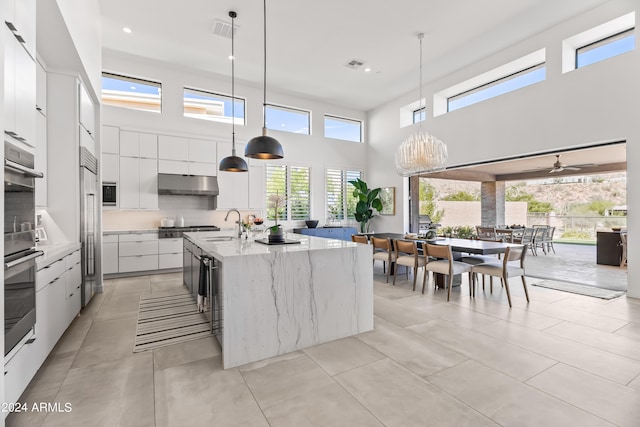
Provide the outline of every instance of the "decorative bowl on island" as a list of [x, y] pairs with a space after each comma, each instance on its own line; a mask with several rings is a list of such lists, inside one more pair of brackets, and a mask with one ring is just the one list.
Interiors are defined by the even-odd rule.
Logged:
[[318, 220], [306, 220], [305, 222], [307, 227], [310, 228], [316, 228], [319, 222]]

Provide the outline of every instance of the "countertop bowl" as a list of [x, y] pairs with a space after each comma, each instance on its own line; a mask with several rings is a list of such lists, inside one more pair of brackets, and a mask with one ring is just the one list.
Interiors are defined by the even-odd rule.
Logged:
[[612, 227], [611, 230], [617, 232], [622, 230], [622, 228], [620, 227]]
[[316, 228], [319, 222], [318, 220], [306, 220], [305, 222], [307, 227], [310, 228]]

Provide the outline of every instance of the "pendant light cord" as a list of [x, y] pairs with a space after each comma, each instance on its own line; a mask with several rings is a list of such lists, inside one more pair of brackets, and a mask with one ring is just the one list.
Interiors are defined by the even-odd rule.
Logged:
[[235, 140], [235, 55], [234, 46], [235, 20], [235, 16], [232, 16], [232, 35], [231, 40], [232, 48], [231, 52], [232, 60], [232, 156], [236, 157]]
[[422, 123], [426, 118], [426, 106], [423, 105], [423, 98], [422, 94], [423, 78], [423, 40], [424, 34], [419, 32], [418, 36], [420, 49], [420, 54], [419, 59], [420, 57], [419, 76], [419, 104], [420, 108], [419, 110], [421, 114], [424, 114], [424, 119], [419, 121], [419, 129], [422, 129]]
[[267, 43], [266, 16], [266, 0], [263, 0], [263, 38], [264, 42], [263, 51], [264, 56], [263, 73], [263, 136], [266, 135], [266, 93], [267, 71]]

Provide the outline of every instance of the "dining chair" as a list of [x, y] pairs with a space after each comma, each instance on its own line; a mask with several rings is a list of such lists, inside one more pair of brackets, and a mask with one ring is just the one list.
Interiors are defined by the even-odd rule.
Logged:
[[533, 241], [534, 237], [535, 229], [530, 227], [528, 227], [523, 230], [522, 235], [514, 240], [514, 243], [523, 245], [527, 248], [531, 250], [532, 255], [536, 255], [534, 246], [533, 245]]
[[[421, 255], [418, 250], [416, 241], [394, 240], [394, 244], [396, 255], [396, 260], [395, 258], [396, 265], [402, 265], [408, 267], [412, 267], [414, 276], [413, 279], [413, 291], [415, 291], [417, 274], [418, 268], [423, 267], [427, 264], [426, 257]], [[427, 273], [425, 269], [423, 279], [423, 291]], [[393, 285], [395, 285], [397, 270], [394, 276]]]
[[547, 255], [546, 240], [545, 242], [548, 226], [534, 226], [534, 232], [532, 245], [534, 254], [537, 256], [537, 248], [541, 248], [544, 254]]
[[556, 228], [557, 227], [548, 227], [546, 230], [546, 235], [545, 233], [544, 241], [546, 248], [547, 252], [550, 252], [552, 249], [555, 255], [555, 249], [553, 243], [553, 238]]
[[[425, 243], [423, 248], [427, 262], [425, 268], [425, 279], [429, 270], [436, 274], [448, 275], [448, 286], [447, 301], [450, 301], [454, 275], [465, 273], [469, 273], [470, 296], [472, 280], [471, 273], [472, 265], [459, 261], [454, 261], [451, 246], [447, 245], [436, 245]], [[422, 293], [424, 293], [426, 281], [424, 279]]]
[[[509, 306], [512, 307], [512, 304], [508, 279], [511, 277], [521, 277], [527, 301], [529, 303], [529, 296], [525, 278], [525, 269], [524, 265], [527, 249], [525, 246], [512, 246], [507, 248], [502, 262], [498, 263], [488, 263], [475, 265], [470, 268], [472, 273], [484, 274], [496, 277], [500, 277], [502, 284], [506, 290]], [[475, 298], [475, 280], [471, 286], [473, 290], [473, 295]], [[517, 264], [513, 261], [519, 261]]]
[[627, 233], [621, 233], [620, 235], [621, 241], [620, 245], [622, 246], [622, 253], [620, 267], [624, 267], [627, 263]]
[[394, 251], [392, 250], [391, 239], [385, 238], [381, 238], [371, 237], [370, 241], [373, 248], [373, 263], [378, 260], [383, 262], [383, 273], [386, 273], [386, 282], [388, 283], [392, 263], [395, 261], [396, 255]]
[[360, 243], [364, 244], [368, 244], [369, 243], [368, 239], [366, 235], [360, 235], [352, 234], [351, 237], [352, 242]]
[[493, 240], [497, 240], [496, 228], [492, 227], [488, 227], [476, 226], [476, 231], [478, 239]]

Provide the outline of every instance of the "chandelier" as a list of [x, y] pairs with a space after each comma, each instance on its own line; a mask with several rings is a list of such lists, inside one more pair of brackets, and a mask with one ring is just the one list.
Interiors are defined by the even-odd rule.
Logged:
[[[408, 137], [397, 149], [395, 158], [396, 168], [399, 175], [406, 176], [410, 176], [445, 169], [448, 158], [447, 146], [442, 141], [426, 132], [422, 128], [422, 122], [425, 119], [419, 121], [419, 127], [418, 131]], [[422, 88], [422, 76], [423, 72], [422, 55], [423, 51], [422, 46], [422, 41], [425, 34], [421, 33], [418, 36], [420, 48], [419, 110], [424, 112], [426, 120], [426, 109], [423, 105]]]

